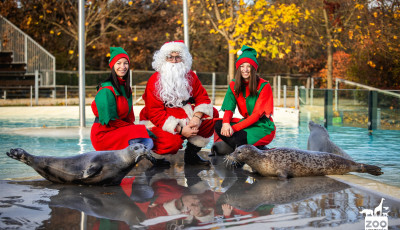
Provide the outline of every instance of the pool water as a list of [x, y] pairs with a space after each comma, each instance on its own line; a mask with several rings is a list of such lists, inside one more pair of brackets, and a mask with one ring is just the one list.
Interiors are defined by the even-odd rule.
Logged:
[[[0, 167], [0, 179], [15, 178], [25, 178], [39, 175], [34, 170], [19, 162], [9, 158], [5, 154], [9, 149], [18, 147], [24, 149], [28, 152], [36, 155], [69, 156], [94, 150], [90, 141], [90, 127], [92, 123], [92, 119], [86, 119], [87, 128], [79, 129], [79, 119], [51, 118], [29, 118], [9, 118], [0, 118]], [[368, 135], [368, 130], [361, 128], [332, 126], [328, 128], [331, 140], [339, 146], [351, 156], [355, 161], [380, 166], [384, 174], [378, 177], [362, 174], [357, 175], [375, 180], [391, 185], [400, 187], [400, 146], [397, 141], [400, 140], [400, 131], [384, 130], [373, 131], [373, 135]], [[276, 123], [277, 128], [276, 137], [268, 147], [290, 147], [303, 149], [307, 149], [307, 142], [309, 134], [307, 122], [302, 122], [299, 126], [295, 126], [282, 123]], [[210, 148], [212, 144], [211, 142], [206, 148]]]

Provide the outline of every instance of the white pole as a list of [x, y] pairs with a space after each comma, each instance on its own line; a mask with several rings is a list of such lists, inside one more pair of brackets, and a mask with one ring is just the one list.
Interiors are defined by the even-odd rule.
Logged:
[[67, 106], [68, 99], [67, 92], [67, 85], [65, 85], [65, 106]]
[[188, 5], [187, 0], [183, 0], [183, 14], [184, 30], [184, 40], [185, 44], [188, 48], [188, 50], [190, 50], [189, 43], [189, 38], [188, 21]]
[[85, 1], [83, 0], [79, 0], [79, 54], [79, 100], [80, 122], [80, 127], [85, 127], [85, 74], [85, 13], [85, 9], [84, 4], [85, 6]]
[[37, 107], [38, 103], [38, 94], [39, 88], [38, 90], [39, 85], [38, 80], [39, 82], [39, 74], [38, 70], [35, 70], [35, 84], [34, 82], [35, 86], [35, 104]]
[[281, 76], [278, 75], [278, 81], [277, 94], [278, 102], [278, 106], [280, 106], [280, 98], [281, 94], [280, 90], [281, 86]]
[[283, 94], [284, 99], [283, 97], [284, 101], [284, 106], [282, 107], [286, 108], [286, 99], [287, 87], [285, 84], [283, 87], [283, 92], [284, 96]]
[[296, 84], [295, 89], [295, 109], [296, 109], [300, 108], [298, 106], [298, 87]]

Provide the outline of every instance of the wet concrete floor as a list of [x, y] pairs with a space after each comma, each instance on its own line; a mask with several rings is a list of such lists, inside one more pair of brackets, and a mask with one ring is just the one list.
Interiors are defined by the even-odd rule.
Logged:
[[[246, 165], [243, 169], [227, 167], [222, 157], [212, 157], [213, 166], [207, 167], [184, 166], [182, 153], [166, 157], [172, 164], [167, 168], [155, 168], [145, 158], [129, 173], [120, 186], [103, 187], [53, 184], [40, 177], [20, 179], [17, 174], [12, 176], [17, 179], [0, 181], [0, 229], [217, 229], [221, 228], [240, 229], [291, 229], [295, 228], [306, 229], [364, 229], [366, 221], [365, 213], [370, 212], [382, 214], [380, 221], [387, 217], [389, 229], [400, 229], [400, 200], [388, 194], [378, 192], [359, 185], [355, 186], [329, 177], [307, 177], [284, 180], [262, 177], [253, 173]], [[202, 154], [206, 159], [208, 152], [204, 151]], [[375, 182], [370, 180], [364, 184]]]

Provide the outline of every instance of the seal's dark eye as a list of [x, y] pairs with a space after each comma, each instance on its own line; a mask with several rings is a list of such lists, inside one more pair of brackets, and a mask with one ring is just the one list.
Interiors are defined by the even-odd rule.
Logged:
[[134, 150], [138, 150], [139, 149], [137, 145], [136, 147], [135, 145]]

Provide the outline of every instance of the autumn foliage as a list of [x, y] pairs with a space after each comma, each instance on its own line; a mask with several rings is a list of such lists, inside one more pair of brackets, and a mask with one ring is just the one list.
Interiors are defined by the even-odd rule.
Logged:
[[[228, 77], [233, 75], [236, 52], [243, 45], [250, 45], [258, 51], [259, 71], [265, 74], [285, 73], [318, 76], [326, 79], [326, 87], [332, 87], [333, 80], [338, 77], [384, 89], [400, 89], [400, 0], [384, 0], [380, 1], [364, 0], [283, 0], [272, 1], [258, 0], [249, 1], [241, 0], [188, 0], [190, 49], [193, 56], [193, 69], [202, 72], [224, 72]], [[182, 0], [143, 0], [139, 1], [127, 0], [89, 0], [85, 2], [86, 25], [86, 69], [91, 70], [107, 70], [109, 46], [123, 46], [131, 56], [132, 67], [136, 69], [151, 70], [152, 55], [164, 42], [183, 39], [183, 21]], [[78, 1], [40, 0], [0, 0], [0, 14], [9, 20], [56, 56], [58, 70], [76, 70], [78, 65]]]

